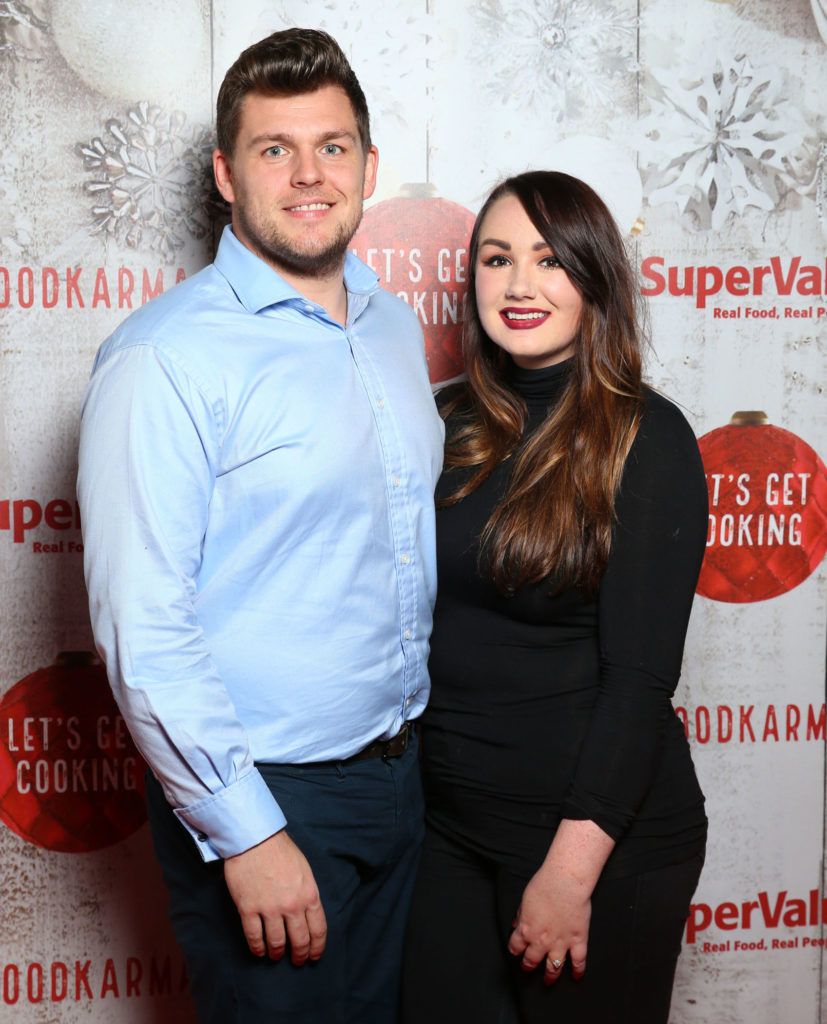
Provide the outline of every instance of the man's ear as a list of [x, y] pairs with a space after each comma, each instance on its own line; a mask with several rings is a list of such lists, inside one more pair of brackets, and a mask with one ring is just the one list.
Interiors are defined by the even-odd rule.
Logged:
[[368, 199], [373, 193], [376, 187], [378, 160], [378, 150], [376, 146], [372, 145], [367, 152], [365, 160], [365, 168], [363, 192], [362, 199]]
[[235, 202], [235, 196], [232, 181], [232, 174], [230, 162], [224, 153], [219, 149], [214, 149], [212, 156], [214, 177], [219, 191], [223, 198], [229, 203]]

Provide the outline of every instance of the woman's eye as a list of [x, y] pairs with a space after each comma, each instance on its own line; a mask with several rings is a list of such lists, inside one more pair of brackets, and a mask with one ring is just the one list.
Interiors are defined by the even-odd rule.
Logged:
[[507, 258], [501, 255], [494, 255], [482, 261], [484, 266], [489, 267], [500, 267], [508, 265], [508, 261]]
[[562, 265], [558, 259], [554, 256], [548, 256], [542, 260], [540, 265], [549, 268], [560, 268]]

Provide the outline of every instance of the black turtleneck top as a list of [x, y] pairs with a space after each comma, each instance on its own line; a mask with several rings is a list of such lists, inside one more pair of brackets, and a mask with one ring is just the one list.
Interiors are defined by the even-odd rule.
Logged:
[[[423, 718], [423, 759], [430, 825], [517, 872], [532, 873], [544, 858], [560, 818], [591, 819], [618, 842], [603, 872], [609, 878], [679, 862], [704, 849], [706, 817], [686, 738], [670, 702], [679, 678], [685, 635], [706, 538], [707, 491], [696, 439], [678, 407], [646, 388], [644, 414], [622, 476], [610, 557], [596, 598], [571, 588], [555, 594], [551, 584], [528, 586], [510, 598], [500, 594], [478, 565], [480, 535], [507, 482], [511, 464], [507, 460], [470, 496], [437, 514], [438, 591], [430, 658], [432, 698]], [[527, 433], [535, 430], [563, 391], [571, 365], [568, 361], [542, 370], [511, 369], [511, 383], [527, 403]], [[451, 494], [464, 469], [445, 471], [436, 490], [439, 498]], [[449, 435], [462, 411], [445, 424]]]

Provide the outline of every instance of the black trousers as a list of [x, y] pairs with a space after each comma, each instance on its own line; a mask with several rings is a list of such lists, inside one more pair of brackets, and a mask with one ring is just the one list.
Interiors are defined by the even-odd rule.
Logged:
[[704, 857], [632, 876], [600, 881], [593, 893], [586, 975], [574, 982], [567, 963], [556, 985], [544, 987], [542, 966], [527, 975], [506, 949], [511, 925], [528, 879], [475, 854], [441, 833], [428, 830], [410, 917], [403, 981], [403, 1024], [567, 1024], [667, 1024], [674, 974], [688, 908], [700, 874]]
[[185, 957], [200, 1024], [396, 1024], [404, 931], [423, 834], [423, 802], [415, 741], [402, 756], [385, 761], [381, 758], [330, 766], [257, 766], [287, 816], [287, 831], [308, 859], [318, 886], [328, 925], [328, 943], [320, 960], [296, 968], [287, 957], [277, 962], [252, 956], [245, 943], [237, 911], [225, 885], [222, 861], [203, 863], [191, 838], [170, 809], [155, 778], [148, 776], [147, 801], [155, 848], [170, 895], [170, 917]]

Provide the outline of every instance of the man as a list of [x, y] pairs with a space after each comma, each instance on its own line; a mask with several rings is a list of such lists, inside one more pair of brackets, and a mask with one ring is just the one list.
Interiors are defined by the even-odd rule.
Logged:
[[86, 572], [94, 630], [118, 702], [149, 767], [148, 804], [155, 845], [170, 892], [171, 914], [202, 1021], [354, 1022], [383, 1024], [394, 1020], [402, 934], [420, 840], [422, 808], [411, 722], [427, 699], [427, 648], [435, 590], [432, 494], [441, 463], [442, 428], [430, 396], [419, 323], [405, 304], [378, 289], [376, 275], [346, 250], [376, 179], [377, 150], [371, 143], [365, 97], [339, 46], [325, 32], [293, 29], [276, 33], [244, 51], [225, 77], [217, 102], [216, 182], [233, 211], [213, 264], [129, 317], [98, 353], [83, 411], [79, 483], [85, 535]]

